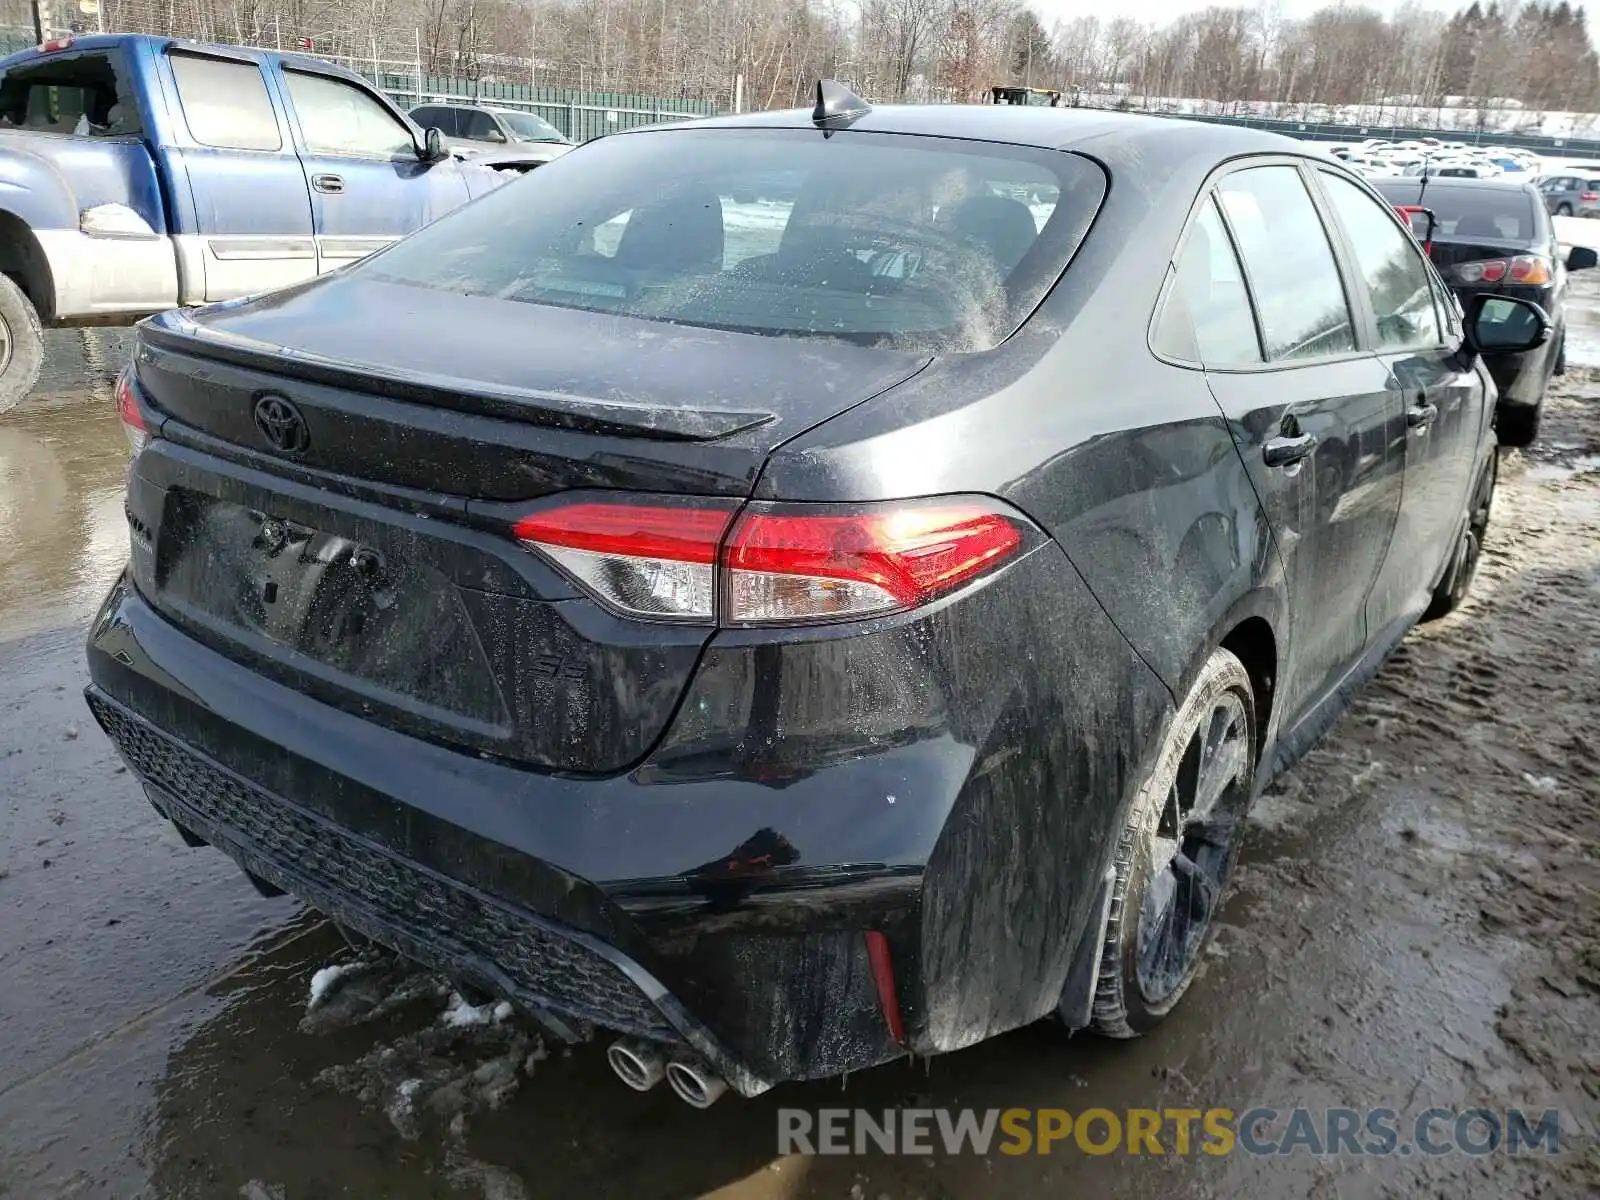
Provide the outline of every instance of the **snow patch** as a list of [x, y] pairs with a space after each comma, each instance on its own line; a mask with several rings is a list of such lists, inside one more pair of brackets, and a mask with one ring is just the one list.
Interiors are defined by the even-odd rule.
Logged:
[[1524, 771], [1523, 776], [1526, 783], [1537, 792], [1548, 794], [1556, 791], [1559, 786], [1558, 780], [1551, 776], [1536, 776]]
[[513, 1008], [508, 1001], [491, 1002], [476, 1006], [471, 1005], [458, 993], [452, 992], [446, 1009], [441, 1015], [440, 1022], [449, 1028], [465, 1028], [504, 1022], [512, 1016]]
[[359, 962], [330, 965], [317, 970], [312, 977], [307, 1008], [308, 1012], [317, 1009], [331, 993], [341, 979], [363, 969], [365, 964]]

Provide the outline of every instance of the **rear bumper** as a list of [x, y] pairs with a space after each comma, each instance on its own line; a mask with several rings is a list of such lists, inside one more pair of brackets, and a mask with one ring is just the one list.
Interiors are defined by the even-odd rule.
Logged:
[[231, 857], [243, 870], [301, 899], [347, 926], [441, 972], [517, 1001], [553, 1033], [576, 1042], [593, 1026], [682, 1046], [701, 1055], [743, 1095], [757, 1095], [771, 1084], [752, 1072], [676, 1000], [650, 972], [601, 939], [507, 903], [420, 864], [255, 784], [169, 735], [91, 685], [86, 696], [94, 716], [146, 787], [161, 814]]
[[[605, 778], [537, 772], [434, 744], [318, 702], [207, 647], [156, 613], [128, 580], [115, 586], [89, 634], [90, 707], [164, 814], [262, 878], [358, 930], [453, 977], [515, 1000], [563, 1037], [613, 1030], [661, 1041], [703, 1058], [747, 1096], [782, 1080], [833, 1076], [913, 1053], [941, 1053], [1041, 1017], [1056, 1006], [1125, 810], [1171, 698], [1115, 632], [1052, 545], [991, 580], [976, 596], [881, 634], [798, 645], [776, 697], [740, 674], [754, 657], [735, 645], [711, 651], [670, 735], [638, 769]], [[895, 685], [896, 703], [871, 695], [871, 717], [855, 714], [849, 694], [823, 697], [809, 689], [884, 665], [927, 670], [903, 646], [971, 644], [972, 663], [1005, 661], [1000, 645], [1047, 618], [1073, 628], [1078, 638], [1000, 673], [967, 670], [946, 690]], [[763, 778], [694, 731], [730, 727], [717, 705], [749, 702], [800, 747], [798, 762]], [[894, 1037], [868, 949], [868, 930], [887, 939], [904, 1037]], [[1094, 716], [1101, 722], [1094, 737], [1060, 736]]]

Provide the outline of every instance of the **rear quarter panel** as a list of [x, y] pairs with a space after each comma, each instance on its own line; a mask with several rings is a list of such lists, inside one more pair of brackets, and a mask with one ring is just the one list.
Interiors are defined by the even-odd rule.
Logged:
[[[925, 883], [923, 927], [928, 959], [925, 1028], [932, 1049], [950, 1049], [1041, 1013], [1045, 994], [1064, 979], [1066, 947], [1113, 846], [1170, 709], [1224, 635], [1247, 617], [1261, 618], [1278, 636], [1289, 627], [1282, 564], [1238, 451], [1201, 372], [1165, 364], [1150, 354], [1145, 334], [1185, 215], [1212, 160], [1170, 167], [1132, 163], [1120, 194], [1116, 165], [1110, 197], [1065, 277], [1022, 330], [993, 352], [940, 359], [917, 377], [793, 440], [772, 456], [756, 493], [772, 499], [875, 500], [947, 493], [986, 493], [1004, 498], [1040, 524], [1064, 553], [1064, 573], [1044, 581], [1036, 610], [1016, 612], [984, 643], [1030, 693], [1015, 705], [1000, 705], [974, 741], [981, 748], [945, 825]], [[1162, 692], [1160, 712], [1128, 691], [1146, 678]], [[966, 987], [941, 989], [944, 975], [965, 980]]]

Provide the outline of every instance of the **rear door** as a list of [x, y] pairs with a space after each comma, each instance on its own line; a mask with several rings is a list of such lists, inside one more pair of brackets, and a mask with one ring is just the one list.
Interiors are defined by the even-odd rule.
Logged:
[[394, 109], [367, 88], [338, 75], [283, 65], [280, 74], [298, 136], [299, 157], [309, 186], [319, 271], [326, 272], [362, 257], [411, 232], [469, 199], [465, 182], [453, 162], [427, 163], [419, 160], [414, 133]]
[[[1367, 348], [1358, 310], [1352, 309], [1327, 231], [1297, 164], [1284, 160], [1232, 170], [1214, 184], [1218, 206], [1253, 306], [1258, 343], [1246, 349], [1254, 361], [1206, 362], [1208, 382], [1228, 422], [1275, 534], [1288, 574], [1293, 627], [1280, 693], [1287, 723], [1306, 711], [1365, 651], [1369, 637], [1365, 606], [1398, 517], [1404, 464], [1403, 413], [1386, 366]], [[1200, 312], [1211, 307], [1214, 297], [1190, 302]]]
[[1441, 312], [1434, 277], [1412, 236], [1400, 224], [1391, 208], [1351, 181], [1326, 169], [1317, 171], [1318, 182], [1345, 243], [1360, 299], [1372, 318], [1376, 349], [1389, 372], [1389, 383], [1405, 413], [1404, 492], [1395, 535], [1369, 603], [1368, 622], [1373, 629], [1417, 616], [1427, 604], [1431, 584], [1451, 550], [1473, 478], [1485, 420], [1483, 386], [1475, 370], [1457, 356], [1462, 339], [1449, 311]]
[[185, 48], [165, 52], [170, 85], [169, 111], [176, 115], [169, 155], [175, 179], [176, 240], [185, 301], [219, 301], [281, 287], [315, 275], [316, 264], [310, 199], [290, 131], [274, 103], [261, 64], [248, 57]]

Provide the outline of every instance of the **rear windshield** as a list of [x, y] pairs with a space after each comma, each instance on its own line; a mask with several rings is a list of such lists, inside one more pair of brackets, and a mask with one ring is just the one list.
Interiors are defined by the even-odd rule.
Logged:
[[1435, 238], [1460, 241], [1481, 238], [1532, 243], [1538, 236], [1534, 204], [1521, 187], [1488, 188], [1428, 187], [1418, 201], [1416, 185], [1409, 186], [1402, 192], [1379, 184], [1379, 190], [1393, 202], [1423, 205], [1434, 213], [1437, 221]]
[[1084, 236], [1106, 190], [1104, 172], [1091, 161], [1073, 154], [953, 140], [838, 131], [680, 129], [604, 137], [444, 218], [352, 269], [381, 278], [453, 292], [775, 336], [828, 337], [864, 344], [946, 351], [988, 349], [1015, 331], [1059, 275]]

